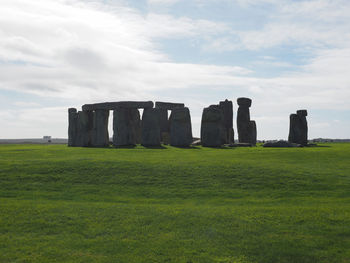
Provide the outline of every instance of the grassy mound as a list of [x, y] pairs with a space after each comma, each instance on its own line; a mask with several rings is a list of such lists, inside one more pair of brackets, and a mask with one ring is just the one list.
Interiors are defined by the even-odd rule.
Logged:
[[130, 149], [113, 149], [71, 148], [61, 145], [0, 145], [0, 262], [204, 262], [350, 262], [350, 144], [342, 143], [309, 148], [243, 148], [215, 149], [198, 147], [190, 149], [167, 147], [163, 149], [148, 149], [141, 147]]

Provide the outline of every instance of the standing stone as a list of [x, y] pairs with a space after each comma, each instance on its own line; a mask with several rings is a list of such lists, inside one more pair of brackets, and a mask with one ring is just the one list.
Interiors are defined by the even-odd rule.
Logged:
[[220, 102], [219, 107], [223, 110], [224, 116], [225, 136], [224, 140], [226, 144], [230, 144], [234, 143], [234, 139], [233, 120], [233, 105], [232, 101], [228, 101], [227, 99], [224, 101]]
[[68, 129], [68, 146], [77, 146], [77, 142], [78, 124], [78, 117], [77, 110], [74, 108], [69, 108], [68, 111], [68, 122], [69, 120]]
[[191, 119], [189, 110], [186, 106], [185, 108], [177, 108], [172, 110], [169, 120], [170, 124], [170, 143], [172, 146], [183, 147], [189, 147], [192, 142], [193, 136], [192, 138], [192, 134]]
[[169, 130], [169, 125], [168, 114], [168, 110], [166, 109], [157, 108], [159, 116], [160, 129], [161, 137], [161, 142], [164, 144], [169, 144], [169, 135], [170, 137]]
[[251, 139], [250, 137], [250, 142], [252, 145], [256, 145], [257, 141], [257, 133], [256, 122], [254, 121], [250, 121], [250, 128], [249, 126], [250, 133]]
[[77, 146], [84, 147], [92, 146], [91, 145], [92, 138], [93, 122], [93, 112], [91, 111], [79, 111], [78, 114], [78, 127]]
[[288, 140], [290, 143], [294, 143], [299, 144], [306, 146], [308, 143], [308, 127], [306, 118], [307, 114], [307, 110], [299, 110], [298, 109], [297, 114], [291, 114], [290, 117], [290, 127]]
[[144, 109], [142, 119], [141, 130], [142, 128], [142, 140], [141, 142], [143, 146], [150, 147], [156, 147], [160, 146], [161, 142], [160, 133], [159, 112], [159, 110], [154, 108], [149, 108], [151, 109]]
[[222, 146], [225, 142], [224, 140], [225, 136], [224, 113], [221, 107], [217, 105], [211, 105], [203, 110], [201, 125], [201, 142], [203, 146], [208, 147], [218, 147]]
[[94, 111], [93, 116], [93, 135], [92, 146], [97, 147], [105, 147], [109, 146], [108, 122], [109, 114], [109, 110], [105, 110], [99, 109]]
[[129, 108], [131, 109], [125, 108], [119, 108], [113, 111], [113, 132], [114, 130], [113, 139], [113, 146], [124, 146], [135, 145], [139, 142], [140, 126], [140, 115], [138, 109], [134, 108], [135, 109]]
[[255, 121], [251, 121], [250, 118], [250, 113], [249, 109], [251, 105], [252, 101], [251, 99], [247, 98], [239, 98], [238, 97], [237, 102], [239, 106], [237, 116], [237, 120], [238, 138], [240, 143], [248, 143], [254, 145], [256, 144], [257, 131], [256, 130], [256, 125]]

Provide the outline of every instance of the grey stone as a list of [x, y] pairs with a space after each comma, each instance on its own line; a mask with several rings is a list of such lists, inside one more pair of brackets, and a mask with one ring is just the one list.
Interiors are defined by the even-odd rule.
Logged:
[[93, 122], [93, 112], [91, 111], [79, 111], [78, 114], [78, 118], [77, 123], [78, 121], [78, 127], [77, 146], [84, 147], [92, 146], [91, 145], [92, 140]]
[[109, 114], [109, 110], [105, 110], [99, 109], [94, 111], [93, 116], [93, 131], [92, 142], [92, 146], [97, 147], [105, 147], [109, 146], [108, 122]]
[[167, 110], [172, 110], [176, 108], [184, 108], [184, 104], [182, 103], [178, 103], [162, 102], [156, 102], [155, 105], [156, 108]]
[[218, 147], [222, 146], [225, 142], [226, 135], [225, 131], [224, 120], [224, 114], [222, 108], [217, 105], [212, 105], [203, 109], [202, 119], [201, 124], [201, 142], [203, 146], [208, 147]]
[[168, 111], [165, 109], [158, 109], [157, 107], [158, 111], [160, 124], [161, 130], [163, 132], [168, 132], [169, 130], [168, 115]]
[[300, 144], [291, 143], [287, 141], [279, 140], [281, 141], [273, 142], [268, 142], [263, 145], [263, 147], [278, 147], [276, 148], [283, 147], [304, 147]]
[[250, 136], [250, 142], [252, 145], [256, 145], [257, 141], [257, 133], [256, 122], [254, 121], [250, 121], [250, 127], [249, 125], [250, 134], [251, 138]]
[[155, 108], [150, 108], [143, 111], [141, 128], [142, 130], [142, 137], [141, 144], [146, 147], [156, 147], [160, 146], [161, 142], [160, 133], [159, 112], [159, 110]]
[[251, 108], [252, 100], [249, 98], [242, 97], [237, 99], [237, 104], [240, 106], [249, 108], [250, 106]]
[[68, 146], [77, 146], [77, 142], [78, 124], [78, 117], [77, 110], [74, 108], [69, 108], [68, 111]]
[[254, 145], [256, 144], [256, 139], [257, 135], [256, 124], [255, 122], [250, 120], [250, 113], [249, 106], [250, 108], [252, 102], [251, 99], [247, 98], [239, 98], [238, 97], [237, 102], [239, 106], [237, 116], [237, 121], [238, 139], [240, 143], [248, 143]]
[[138, 109], [119, 108], [119, 109], [113, 111], [113, 132], [114, 130], [113, 139], [113, 146], [124, 146], [135, 145], [140, 142], [140, 131], [141, 127], [140, 114]]
[[225, 135], [226, 135], [224, 139], [226, 145], [227, 144], [232, 144], [234, 141], [233, 119], [233, 105], [232, 101], [228, 101], [227, 98], [225, 101], [221, 101], [219, 104], [220, 108], [223, 110], [224, 116]]
[[193, 137], [192, 136], [192, 130], [190, 113], [189, 109], [186, 107], [184, 108], [176, 108], [172, 110], [169, 120], [170, 124], [170, 143], [172, 146], [183, 147], [189, 147], [192, 142]]
[[290, 126], [288, 140], [289, 142], [299, 144], [306, 146], [308, 143], [308, 127], [306, 118], [307, 114], [307, 110], [299, 110], [298, 109], [297, 114], [291, 114], [290, 117]]
[[86, 110], [114, 110], [120, 108], [142, 108], [144, 109], [149, 108], [153, 108], [153, 102], [151, 101], [122, 101], [120, 102], [108, 102], [92, 104], [86, 104], [82, 106], [83, 111]]

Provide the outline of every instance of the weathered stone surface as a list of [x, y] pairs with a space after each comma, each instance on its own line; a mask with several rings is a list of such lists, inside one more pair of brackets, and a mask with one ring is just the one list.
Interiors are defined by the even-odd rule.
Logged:
[[86, 104], [82, 106], [83, 111], [88, 110], [115, 110], [119, 108], [142, 108], [144, 109], [149, 108], [153, 108], [153, 104], [154, 105], [152, 101], [123, 101], [119, 102], [110, 102], [91, 104]]
[[225, 131], [224, 120], [224, 114], [222, 108], [217, 105], [211, 105], [203, 110], [201, 125], [201, 141], [203, 146], [208, 147], [218, 147], [222, 146], [225, 142], [226, 135]]
[[74, 108], [69, 108], [68, 111], [68, 146], [77, 146], [77, 142], [78, 124], [78, 117], [77, 110]]
[[281, 141], [273, 142], [268, 142], [263, 145], [263, 147], [304, 147], [300, 144], [290, 143], [290, 142], [279, 140]]
[[156, 108], [167, 110], [172, 110], [176, 108], [184, 108], [184, 104], [182, 103], [178, 103], [162, 102], [156, 102], [155, 105]]
[[249, 125], [250, 137], [251, 135], [250, 139], [250, 143], [253, 145], [256, 145], [257, 139], [257, 133], [256, 122], [254, 121], [250, 121]]
[[151, 108], [149, 109], [145, 109], [143, 112], [142, 119], [142, 123], [141, 127], [142, 131], [142, 137], [141, 144], [146, 147], [156, 147], [160, 146], [161, 142], [161, 138], [160, 137], [161, 133], [160, 131], [159, 114], [159, 110], [155, 108]]
[[170, 124], [170, 143], [172, 146], [183, 147], [189, 147], [192, 142], [192, 130], [190, 112], [188, 108], [187, 107], [185, 108], [176, 108], [172, 110], [169, 120]]
[[113, 146], [123, 146], [136, 145], [139, 141], [141, 125], [140, 116], [138, 109], [119, 108], [119, 109], [113, 111], [113, 132], [114, 130], [113, 139]]
[[234, 142], [234, 138], [233, 121], [233, 106], [232, 101], [228, 101], [227, 98], [225, 101], [221, 101], [219, 105], [222, 110], [223, 110], [224, 116], [224, 125], [226, 130], [225, 133], [226, 137], [224, 138], [225, 144], [230, 144]]
[[289, 142], [299, 144], [306, 146], [308, 143], [308, 127], [306, 118], [307, 114], [307, 110], [299, 110], [298, 109], [297, 114], [291, 114], [290, 117], [290, 126], [288, 140]]
[[308, 115], [307, 110], [299, 110], [295, 113], [297, 113], [297, 115], [301, 116], [305, 116], [306, 117]]
[[92, 146], [91, 145], [92, 140], [93, 120], [93, 112], [89, 111], [79, 111], [78, 113], [78, 117], [77, 121], [78, 125], [77, 142], [77, 146], [84, 147]]
[[164, 109], [159, 109], [157, 108], [159, 116], [159, 121], [160, 125], [161, 133], [165, 132], [168, 133], [169, 131], [169, 127], [168, 114], [168, 110]]
[[92, 142], [92, 146], [97, 147], [105, 147], [109, 146], [108, 122], [109, 114], [109, 110], [103, 110], [99, 109], [94, 111], [93, 116], [93, 131]]
[[252, 100], [250, 98], [246, 98], [242, 97], [240, 98], [238, 98], [237, 101], [238, 105], [244, 107], [249, 107], [247, 108], [251, 107]]
[[256, 144], [256, 140], [257, 134], [256, 125], [255, 121], [251, 121], [250, 118], [250, 113], [249, 108], [251, 105], [251, 99], [247, 98], [239, 98], [238, 97], [237, 102], [239, 106], [237, 116], [237, 120], [238, 138], [240, 143], [248, 143], [254, 145]]

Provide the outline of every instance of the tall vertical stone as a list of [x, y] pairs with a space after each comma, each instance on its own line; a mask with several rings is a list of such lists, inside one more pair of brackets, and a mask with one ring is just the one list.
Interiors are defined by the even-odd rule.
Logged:
[[250, 111], [249, 109], [251, 105], [252, 101], [251, 99], [247, 98], [239, 98], [238, 97], [237, 102], [239, 106], [237, 116], [237, 120], [238, 138], [240, 143], [248, 143], [254, 145], [256, 144], [257, 131], [256, 130], [256, 125], [255, 121], [251, 121], [250, 118]]
[[74, 108], [69, 108], [68, 111], [68, 146], [77, 146], [78, 124], [78, 117], [77, 110]]
[[109, 146], [108, 122], [109, 114], [109, 110], [98, 109], [94, 111], [93, 116], [93, 133], [92, 146], [97, 147], [105, 147]]
[[256, 122], [254, 121], [250, 121], [249, 129], [250, 131], [250, 142], [252, 145], [256, 145], [257, 141], [257, 133]]
[[189, 109], [186, 107], [184, 108], [176, 108], [172, 110], [169, 120], [170, 126], [170, 143], [172, 146], [183, 147], [187, 147], [191, 144], [193, 139], [192, 134], [192, 130], [190, 113]]
[[306, 118], [307, 114], [307, 110], [299, 110], [298, 109], [297, 114], [291, 114], [290, 117], [290, 127], [288, 141], [292, 143], [295, 143], [300, 144], [306, 146], [308, 143], [308, 127]]
[[78, 114], [78, 131], [77, 142], [77, 146], [84, 147], [92, 146], [91, 145], [92, 138], [93, 120], [93, 112], [91, 111], [79, 111]]
[[224, 116], [225, 136], [224, 140], [226, 144], [229, 144], [234, 143], [234, 139], [233, 120], [233, 105], [232, 101], [228, 101], [227, 98], [225, 101], [221, 101], [219, 105], [222, 110], [223, 110]]
[[113, 132], [114, 130], [113, 139], [113, 146], [124, 146], [135, 145], [139, 143], [140, 129], [140, 114], [138, 109], [132, 108], [119, 108], [113, 111]]
[[225, 143], [225, 139], [226, 135], [224, 121], [224, 113], [221, 107], [217, 105], [212, 105], [208, 107], [203, 109], [202, 119], [201, 124], [201, 142], [203, 146], [208, 147], [220, 147]]
[[160, 146], [161, 142], [160, 133], [159, 110], [155, 108], [147, 108], [149, 109], [144, 109], [142, 119], [141, 130], [142, 128], [142, 138], [141, 143], [143, 146], [150, 147], [155, 147]]
[[167, 109], [157, 108], [159, 116], [160, 128], [161, 138], [161, 142], [164, 144], [168, 144], [169, 142], [169, 137], [170, 135], [168, 115], [168, 111]]

